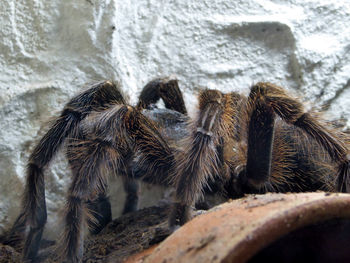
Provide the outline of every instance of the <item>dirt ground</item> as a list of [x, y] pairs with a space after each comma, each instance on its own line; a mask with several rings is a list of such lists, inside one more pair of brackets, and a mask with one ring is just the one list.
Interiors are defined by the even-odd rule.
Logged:
[[[118, 263], [123, 261], [133, 254], [148, 248], [164, 240], [170, 233], [167, 221], [167, 217], [170, 205], [164, 205], [159, 207], [150, 207], [125, 215], [114, 220], [104, 229], [97, 235], [87, 237], [85, 241], [85, 249], [83, 262], [90, 263], [100, 263], [105, 262], [112, 263]], [[0, 263], [16, 263], [21, 262], [19, 251], [15, 251], [12, 247], [6, 246], [0, 244]], [[54, 246], [49, 246], [40, 250], [39, 254], [40, 262], [50, 263], [57, 262], [57, 256], [54, 252]]]

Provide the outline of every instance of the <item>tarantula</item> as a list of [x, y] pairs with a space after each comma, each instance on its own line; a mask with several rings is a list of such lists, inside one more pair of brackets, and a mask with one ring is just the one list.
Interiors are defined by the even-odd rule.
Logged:
[[[123, 182], [127, 195], [123, 213], [136, 210], [138, 198], [138, 185], [135, 180], [139, 178], [147, 182], [164, 185], [171, 185], [170, 174], [175, 163], [174, 152], [170, 146], [181, 137], [185, 136], [187, 113], [182, 95], [177, 80], [170, 77], [151, 81], [144, 87], [139, 97], [139, 101], [136, 107], [128, 105], [122, 95], [119, 86], [109, 81], [98, 82], [69, 101], [58, 118], [53, 123], [51, 127], [35, 147], [30, 156], [27, 167], [26, 183], [21, 212], [8, 234], [5, 243], [16, 246], [24, 239], [23, 257], [25, 261], [35, 261], [47, 216], [45, 197], [44, 171], [49, 165], [55, 154], [66, 140], [66, 156], [73, 174], [72, 182], [69, 188], [65, 213], [65, 227], [59, 252], [62, 256], [62, 261], [66, 258], [72, 262], [82, 262], [84, 231], [87, 221], [92, 233], [98, 233], [111, 219], [111, 208], [106, 194], [108, 171], [112, 171], [116, 174], [123, 176]], [[161, 98], [168, 110], [150, 109], [152, 104], [156, 103]]]
[[[176, 110], [169, 115], [185, 116], [187, 112], [176, 80], [163, 79], [154, 81], [145, 86], [140, 96], [138, 105], [134, 107], [127, 105], [121, 94], [115, 85], [109, 82], [99, 83], [71, 100], [65, 107], [60, 116], [35, 148], [29, 159], [25, 192], [22, 210], [12, 229], [13, 233], [24, 235], [26, 226], [29, 225], [29, 233], [25, 234], [24, 259], [35, 260], [46, 217], [43, 169], [47, 167], [54, 154], [67, 137], [67, 157], [73, 173], [73, 180], [68, 192], [65, 220], [66, 225], [61, 243], [63, 245], [62, 256], [72, 262], [81, 262], [83, 252], [83, 238], [85, 222], [102, 226], [109, 220], [110, 214], [102, 210], [106, 203], [107, 169], [130, 179], [124, 180], [125, 188], [128, 192], [129, 202], [125, 207], [125, 211], [133, 210], [137, 201], [137, 187], [133, 180], [139, 178], [148, 182], [175, 186], [175, 199], [169, 219], [170, 226], [174, 228], [183, 224], [190, 219], [190, 209], [200, 198], [205, 189], [216, 185], [228, 197], [237, 198], [246, 193], [285, 192], [313, 191], [318, 190], [348, 192], [350, 188], [349, 179], [349, 164], [346, 139], [340, 132], [328, 128], [309, 113], [305, 112], [301, 103], [291, 97], [281, 88], [269, 83], [258, 83], [251, 88], [249, 96], [245, 97], [234, 92], [226, 94], [216, 90], [205, 90], [200, 93], [197, 118], [180, 128], [186, 131], [176, 138], [166, 134], [165, 128], [168, 124], [154, 123], [151, 119], [153, 115], [142, 110], [162, 97], [167, 109]], [[180, 144], [179, 137], [186, 137]], [[95, 210], [102, 217], [95, 217]], [[174, 135], [180, 131], [175, 129]], [[168, 145], [173, 140], [174, 145]]]

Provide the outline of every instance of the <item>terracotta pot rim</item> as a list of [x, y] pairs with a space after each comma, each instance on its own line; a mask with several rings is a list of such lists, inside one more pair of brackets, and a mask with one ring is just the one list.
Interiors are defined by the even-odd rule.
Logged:
[[[328, 221], [332, 219], [350, 219], [350, 194], [324, 193], [325, 197], [300, 204], [272, 217], [256, 228], [251, 234], [250, 239], [241, 240], [228, 254], [223, 260], [223, 262], [239, 262], [248, 260], [258, 252], [282, 237], [296, 230], [310, 225]], [[240, 254], [236, 252], [240, 250]]]
[[225, 203], [202, 215], [195, 218], [176, 231], [161, 243], [149, 256], [145, 258], [144, 262], [156, 262], [168, 259], [175, 262], [246, 262], [259, 251], [290, 232], [305, 226], [333, 219], [350, 219], [350, 194], [317, 192], [315, 193], [250, 195], [244, 198]]

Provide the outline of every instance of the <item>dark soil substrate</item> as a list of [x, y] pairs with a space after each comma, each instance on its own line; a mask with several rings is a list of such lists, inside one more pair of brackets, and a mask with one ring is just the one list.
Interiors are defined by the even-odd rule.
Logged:
[[21, 262], [20, 252], [19, 254], [15, 249], [11, 247], [0, 243], [0, 263], [17, 263]]
[[[148, 248], [164, 240], [170, 233], [167, 220], [169, 209], [168, 204], [163, 206], [146, 208], [132, 213], [127, 214], [113, 221], [97, 235], [87, 237], [85, 241], [84, 258], [83, 262], [93, 263], [100, 262], [122, 262], [131, 255]], [[20, 254], [12, 248], [8, 246], [2, 246], [0, 243], [0, 262], [12, 263], [15, 262], [20, 262]], [[57, 262], [57, 256], [54, 252], [54, 246], [50, 246], [42, 249], [39, 254], [40, 262]]]

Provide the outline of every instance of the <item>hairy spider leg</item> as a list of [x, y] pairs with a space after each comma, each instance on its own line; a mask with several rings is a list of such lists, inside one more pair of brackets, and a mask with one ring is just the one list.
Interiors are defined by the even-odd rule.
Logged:
[[[169, 77], [164, 78], [158, 78], [151, 81], [145, 85], [141, 92], [139, 96], [139, 101], [137, 105], [137, 109], [148, 109], [151, 104], [155, 104], [161, 99], [162, 99], [166, 108], [169, 109], [174, 110], [186, 115], [187, 113], [182, 93], [179, 87], [177, 79]], [[127, 195], [123, 210], [123, 214], [125, 214], [137, 210], [139, 197], [140, 189], [139, 181], [131, 178], [130, 174], [129, 176], [123, 178], [123, 183], [125, 191]], [[137, 173], [136, 177], [140, 176], [141, 169]], [[128, 174], [133, 171], [128, 170]], [[136, 173], [135, 168], [134, 171]]]
[[188, 141], [184, 142], [185, 150], [177, 155], [177, 169], [175, 179], [176, 196], [169, 220], [169, 223], [172, 227], [184, 224], [190, 217], [189, 211], [191, 206], [195, 204], [197, 200], [201, 198], [205, 187], [209, 187], [208, 182], [218, 175], [222, 174], [222, 169], [226, 169], [224, 162], [222, 148], [226, 138], [230, 135], [230, 131], [234, 122], [233, 118], [235, 109], [234, 105], [237, 100], [230, 94], [224, 94], [215, 90], [204, 90], [199, 96], [199, 116], [193, 123]]
[[[6, 243], [10, 244], [16, 247], [21, 247], [23, 238], [25, 241], [23, 253], [23, 258], [30, 261], [35, 259], [40, 243], [44, 226], [47, 218], [45, 195], [44, 171], [49, 165], [54, 156], [61, 147], [66, 138], [73, 136], [77, 125], [93, 110], [100, 110], [104, 108], [109, 104], [125, 102], [116, 85], [110, 82], [99, 82], [84, 92], [70, 100], [63, 110], [61, 114], [53, 123], [47, 133], [43, 136], [30, 155], [27, 167], [26, 176], [26, 183], [22, 202], [22, 206], [20, 214], [11, 229], [6, 235]], [[29, 226], [29, 231], [27, 235], [25, 234], [27, 226]]]
[[140, 108], [149, 108], [150, 105], [157, 103], [159, 99], [162, 99], [166, 108], [169, 109], [174, 110], [181, 113], [186, 115], [187, 113], [182, 93], [179, 87], [177, 79], [169, 77], [165, 78], [158, 78], [149, 82], [143, 89], [139, 97], [139, 101], [137, 107]]
[[[95, 119], [90, 116], [88, 120], [82, 123], [79, 128], [84, 131], [89, 128], [89, 133], [85, 135], [82, 139], [71, 140], [67, 151], [67, 155], [73, 174], [73, 179], [70, 187], [68, 193], [65, 218], [65, 226], [64, 233], [60, 242], [61, 248], [60, 254], [63, 260], [68, 257], [69, 262], [81, 262], [83, 254], [83, 243], [86, 224], [91, 225], [96, 220], [96, 212], [88, 210], [89, 206], [88, 203], [97, 198], [102, 193], [106, 193], [107, 178], [109, 170], [113, 171], [124, 170], [126, 160], [131, 154], [126, 142], [120, 134], [121, 130], [118, 124], [127, 110], [126, 106], [117, 105], [99, 114], [95, 113]], [[90, 122], [96, 120], [94, 124]], [[87, 124], [92, 126], [85, 127]]]
[[270, 107], [266, 105], [261, 97], [259, 97], [254, 99], [254, 109], [251, 113], [249, 122], [248, 133], [248, 148], [246, 169], [246, 173], [249, 183], [254, 182], [254, 184], [260, 184], [268, 180], [270, 176], [271, 172], [272, 149], [273, 145], [274, 137], [274, 131], [275, 115]]
[[328, 153], [332, 160], [338, 164], [338, 172], [337, 176], [338, 180], [337, 191], [350, 191], [345, 187], [346, 183], [349, 179], [349, 161], [347, 157], [347, 149], [344, 143], [322, 125], [317, 119], [312, 117], [311, 114], [305, 111], [302, 104], [295, 99], [288, 96], [282, 88], [270, 83], [258, 83], [252, 87], [248, 100], [251, 110], [248, 137], [248, 154], [246, 170], [246, 176], [247, 184], [255, 188], [259, 188], [263, 183], [267, 181], [270, 175], [271, 159], [272, 148], [274, 133], [274, 120], [273, 113], [277, 114], [282, 120], [299, 128], [311, 137], [315, 139]]
[[143, 167], [144, 174], [139, 178], [151, 183], [162, 184], [169, 184], [169, 177], [174, 162], [174, 158], [170, 149], [152, 122], [148, 121], [137, 109], [126, 105], [116, 105], [104, 111], [93, 113], [80, 124], [79, 129], [86, 134], [82, 140], [71, 140], [67, 154], [73, 173], [73, 181], [69, 189], [65, 217], [65, 229], [60, 244], [59, 253], [63, 259], [67, 258], [71, 262], [82, 262], [84, 234], [87, 222], [96, 222], [96, 217], [94, 211], [89, 211], [87, 203], [106, 191], [108, 171], [117, 171], [117, 174], [125, 176], [135, 151], [140, 153], [140, 163]]
[[98, 234], [108, 223], [112, 221], [112, 213], [111, 206], [109, 198], [106, 194], [105, 192], [99, 194], [97, 198], [94, 200], [89, 200], [87, 203], [87, 208], [90, 212], [94, 214], [94, 221], [88, 221], [89, 230], [91, 234]]
[[132, 175], [129, 174], [129, 176], [124, 176], [122, 177], [123, 183], [123, 187], [126, 193], [126, 198], [123, 209], [122, 214], [133, 212], [138, 210], [138, 204], [140, 188], [140, 183], [139, 181], [132, 178]]

